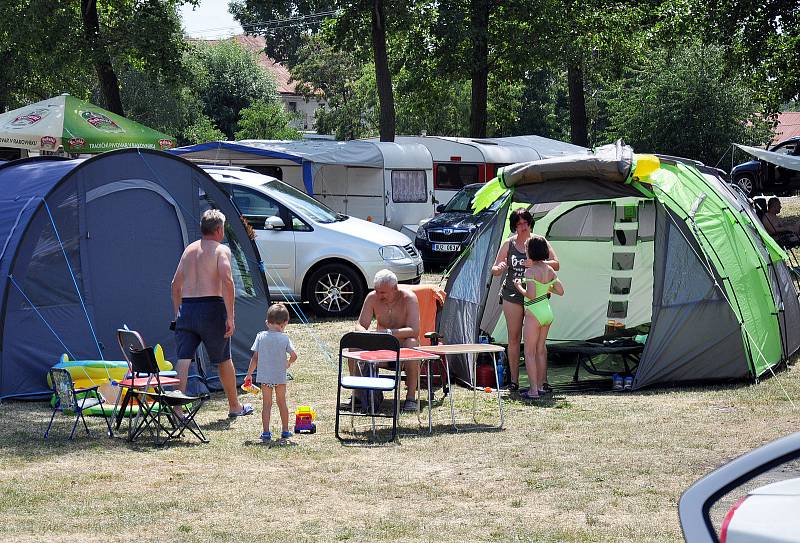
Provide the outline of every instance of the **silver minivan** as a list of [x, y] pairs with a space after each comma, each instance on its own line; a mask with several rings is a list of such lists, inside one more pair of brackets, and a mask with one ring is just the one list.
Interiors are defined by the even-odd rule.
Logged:
[[406, 235], [383, 226], [334, 212], [310, 196], [276, 179], [242, 167], [202, 166], [228, 193], [255, 232], [255, 239], [261, 258], [272, 298], [289, 301], [308, 301], [316, 315], [327, 317], [353, 316], [359, 312], [366, 293], [372, 288], [375, 273], [382, 268], [392, 269], [401, 283], [419, 283], [423, 268], [422, 260], [413, 243]]

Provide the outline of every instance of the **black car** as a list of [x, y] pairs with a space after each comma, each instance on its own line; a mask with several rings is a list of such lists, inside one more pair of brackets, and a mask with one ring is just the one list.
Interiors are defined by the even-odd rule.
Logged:
[[[762, 160], [753, 160], [734, 167], [731, 173], [732, 182], [737, 184], [747, 196], [762, 194], [789, 195], [800, 190], [800, 171], [783, 168]], [[787, 155], [800, 156], [800, 136], [790, 138], [768, 149], [773, 152]]]
[[427, 266], [441, 266], [450, 264], [471, 242], [476, 231], [490, 218], [501, 202], [497, 201], [487, 209], [475, 215], [470, 205], [475, 194], [484, 184], [476, 183], [465, 186], [455, 194], [448, 203], [437, 206], [437, 215], [429, 221], [418, 227], [415, 244]]

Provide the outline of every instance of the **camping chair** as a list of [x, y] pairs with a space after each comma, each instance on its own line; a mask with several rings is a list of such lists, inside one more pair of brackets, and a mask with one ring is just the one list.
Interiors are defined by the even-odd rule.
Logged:
[[[420, 336], [418, 340], [420, 346], [436, 345], [444, 338], [436, 331], [438, 327], [438, 309], [443, 305], [445, 297], [445, 291], [436, 285], [421, 284], [407, 286], [416, 296], [418, 301], [420, 316]], [[432, 374], [431, 378], [434, 391], [440, 387], [446, 397], [449, 392], [447, 376], [445, 372], [449, 372], [446, 357], [442, 356], [439, 360], [434, 361], [430, 366], [426, 365], [420, 368], [420, 383], [427, 383], [429, 368]]]
[[[56, 412], [60, 410], [63, 414], [72, 410], [76, 416], [69, 438], [73, 439], [77, 428], [78, 420], [82, 421], [88, 436], [90, 433], [83, 413], [86, 409], [99, 405], [108, 429], [108, 437], [113, 437], [112, 429], [107, 415], [103, 406], [104, 400], [98, 391], [99, 385], [87, 388], [75, 389], [71, 375], [66, 369], [54, 368], [49, 371], [54, 393], [56, 397], [56, 402], [44, 438], [46, 439], [52, 426]], [[82, 393], [82, 398], [77, 396]]]
[[[119, 387], [114, 409], [115, 427], [118, 431], [127, 411], [129, 421], [128, 428], [128, 439], [132, 440], [133, 436], [132, 431], [139, 421], [133, 421], [133, 401], [141, 390], [145, 390], [149, 382], [146, 376], [137, 376], [133, 372], [129, 353], [133, 350], [143, 350], [146, 346], [141, 334], [126, 327], [117, 331], [117, 337], [120, 348], [129, 367], [128, 373], [124, 379], [113, 384]], [[173, 386], [179, 384], [179, 379], [171, 375], [160, 374], [160, 382], [162, 386]], [[137, 420], [139, 415], [137, 412]]]
[[[392, 418], [392, 431], [390, 441], [395, 441], [397, 434], [397, 422], [399, 410], [399, 397], [401, 365], [400, 360], [400, 344], [398, 339], [390, 334], [365, 332], [348, 332], [340, 339], [336, 410], [335, 421], [335, 435], [340, 441], [344, 439], [340, 435], [340, 415], [348, 415], [352, 417], [371, 417], [373, 436], [375, 432], [375, 417]], [[382, 350], [394, 352], [395, 362], [390, 374], [386, 373], [380, 374], [377, 365], [369, 363], [365, 363], [368, 369], [368, 375], [343, 375], [343, 366], [346, 356], [342, 355], [346, 350], [363, 351], [377, 351]], [[375, 405], [373, 398], [376, 392], [380, 393], [393, 391], [391, 414], [376, 413]], [[355, 391], [364, 391], [368, 406], [360, 411], [355, 410]], [[341, 400], [341, 389], [349, 389], [353, 395], [351, 399], [349, 411], [342, 411]]]
[[[149, 347], [142, 349], [131, 349], [129, 355], [133, 373], [138, 378], [147, 378], [147, 386], [143, 387], [138, 393], [141, 417], [137, 417], [139, 421], [138, 426], [133, 430], [132, 439], [134, 439], [146, 429], [155, 429], [155, 439], [157, 444], [161, 445], [174, 438], [180, 438], [187, 429], [197, 437], [202, 443], [208, 443], [207, 439], [195, 421], [195, 416], [203, 403], [203, 398], [187, 395], [178, 390], [166, 391], [163, 387], [163, 381], [160, 375], [160, 371], [153, 348]], [[162, 430], [167, 435], [163, 441], [159, 441]], [[168, 425], [161, 421], [165, 418]], [[176, 410], [182, 408], [182, 413]]]

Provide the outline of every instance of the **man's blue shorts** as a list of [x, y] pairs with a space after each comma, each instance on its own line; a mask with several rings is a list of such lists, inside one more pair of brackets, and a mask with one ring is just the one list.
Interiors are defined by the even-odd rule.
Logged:
[[223, 298], [215, 296], [183, 298], [176, 322], [175, 336], [177, 345], [177, 359], [193, 359], [200, 342], [204, 344], [211, 363], [216, 365], [232, 358], [231, 351], [230, 338], [225, 337], [227, 314]]

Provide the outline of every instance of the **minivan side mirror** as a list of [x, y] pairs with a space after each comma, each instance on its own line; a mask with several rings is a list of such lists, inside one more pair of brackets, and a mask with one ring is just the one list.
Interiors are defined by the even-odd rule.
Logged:
[[445, 211], [446, 204], [440, 204], [436, 206], [436, 211], [437, 213], [441, 213]]
[[272, 216], [265, 219], [264, 229], [267, 230], [277, 229], [281, 229], [285, 227], [285, 225], [283, 221], [280, 217], [276, 216]]

